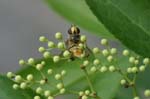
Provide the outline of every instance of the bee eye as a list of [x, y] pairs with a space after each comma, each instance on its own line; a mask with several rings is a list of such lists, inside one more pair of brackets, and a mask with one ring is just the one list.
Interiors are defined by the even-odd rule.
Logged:
[[68, 34], [72, 34], [72, 32], [70, 28], [68, 31]]
[[77, 29], [77, 34], [81, 33], [80, 32], [80, 29], [78, 27]]

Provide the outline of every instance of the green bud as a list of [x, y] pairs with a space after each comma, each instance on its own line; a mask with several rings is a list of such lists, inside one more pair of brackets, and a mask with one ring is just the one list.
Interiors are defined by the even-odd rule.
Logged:
[[54, 55], [53, 60], [55, 63], [59, 61], [60, 61], [60, 56], [55, 56]]
[[117, 49], [115, 48], [111, 48], [110, 53], [113, 55], [117, 53]]
[[64, 49], [65, 47], [64, 42], [59, 42], [57, 45], [58, 48], [60, 49]]
[[41, 99], [40, 96], [34, 96], [34, 99]]
[[23, 89], [27, 88], [27, 84], [24, 82], [23, 81], [20, 85], [20, 88]]
[[81, 35], [80, 39], [82, 42], [86, 42], [86, 36], [85, 35]]
[[36, 90], [36, 91], [37, 94], [41, 94], [43, 91], [44, 90], [40, 87], [39, 86]]
[[25, 65], [25, 61], [22, 59], [20, 60], [19, 61], [19, 65], [21, 65], [21, 66]]
[[60, 94], [64, 94], [66, 90], [64, 89], [66, 88], [62, 88], [61, 90], [60, 88]]
[[98, 54], [100, 51], [98, 47], [96, 47], [92, 49], [92, 51], [94, 54]]
[[13, 84], [13, 89], [17, 90], [19, 88], [18, 84]]
[[147, 97], [150, 97], [150, 90], [148, 89], [144, 91], [144, 95]]
[[102, 54], [105, 56], [108, 56], [109, 55], [109, 51], [107, 49], [103, 49], [105, 50], [102, 50]]
[[67, 50], [63, 52], [63, 56], [66, 57], [70, 57], [71, 53], [70, 55], [70, 52]]
[[43, 53], [43, 57], [46, 58], [50, 58], [50, 52], [47, 51]]
[[127, 50], [123, 50], [122, 54], [125, 56], [128, 56], [129, 55], [129, 51]]
[[100, 63], [99, 59], [95, 59], [93, 62], [94, 66], [95, 65], [101, 64]]
[[32, 74], [28, 74], [27, 76], [27, 80], [30, 81], [34, 80], [33, 79], [33, 75]]
[[125, 85], [126, 84], [126, 80], [123, 79], [120, 81], [121, 85]]
[[108, 40], [104, 38], [102, 39], [101, 40], [101, 44], [103, 45], [107, 45], [108, 44]]
[[62, 38], [62, 33], [58, 32], [55, 34], [55, 38], [59, 40], [63, 39]]
[[40, 36], [39, 39], [40, 42], [46, 42], [47, 40], [48, 39], [44, 36]]
[[39, 47], [38, 51], [42, 53], [43, 52], [45, 51], [45, 48], [43, 47]]
[[55, 46], [54, 42], [50, 41], [48, 41], [48, 47], [50, 48], [54, 48]]
[[29, 66], [30, 65], [34, 65], [35, 61], [33, 58], [29, 58], [28, 61]]

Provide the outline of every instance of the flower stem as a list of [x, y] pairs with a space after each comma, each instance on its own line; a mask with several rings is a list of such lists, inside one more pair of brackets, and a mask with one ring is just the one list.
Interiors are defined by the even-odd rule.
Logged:
[[101, 99], [99, 96], [98, 97], [95, 91], [91, 81], [89, 77], [89, 75], [85, 67], [83, 70], [85, 74], [87, 80], [91, 91], [92, 91], [93, 95], [94, 98], [97, 99]]

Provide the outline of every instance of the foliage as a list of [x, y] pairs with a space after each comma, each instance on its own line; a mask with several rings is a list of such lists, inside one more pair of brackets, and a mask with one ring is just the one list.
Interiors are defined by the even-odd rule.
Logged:
[[[95, 99], [132, 99], [130, 98], [138, 99], [142, 99], [150, 96], [150, 90], [146, 88], [150, 87], [149, 81], [146, 77], [149, 73], [148, 67], [150, 63], [148, 58], [142, 58], [145, 57], [150, 57], [149, 47], [150, 43], [150, 37], [149, 39], [150, 32], [149, 28], [150, 22], [149, 18], [150, 4], [149, 0], [107, 0], [46, 0], [45, 2], [56, 11], [61, 15], [70, 21], [94, 33], [94, 34], [114, 40], [114, 37], [119, 40], [128, 48], [132, 50], [132, 51], [126, 50], [119, 50], [113, 47], [110, 47], [109, 42], [104, 38], [100, 42], [104, 49], [97, 47], [93, 48], [91, 52], [86, 44], [87, 38], [83, 35], [79, 38], [80, 43], [75, 46], [82, 52], [80, 56], [76, 55], [73, 50], [68, 49], [63, 36], [60, 32], [56, 33], [55, 38], [59, 41], [55, 43], [44, 36], [39, 37], [40, 42], [47, 43], [47, 48], [43, 47], [39, 47], [39, 52], [41, 52], [43, 56], [43, 59], [38, 59], [30, 58], [26, 61], [22, 59], [18, 63], [25, 68], [16, 73], [8, 72], [7, 74], [8, 80], [5, 76], [0, 76], [0, 87], [1, 85], [0, 94], [0, 98], [11, 99], [14, 97], [17, 99], [29, 99], [34, 97], [34, 99], [52, 99], [59, 95], [70, 94], [74, 94], [74, 99], [88, 99], [86, 98]], [[56, 49], [60, 49], [60, 54], [53, 54], [51, 51]], [[71, 27], [71, 31], [76, 31], [76, 29]], [[89, 57], [86, 56], [87, 52], [91, 56]], [[136, 53], [131, 53], [133, 51]]]

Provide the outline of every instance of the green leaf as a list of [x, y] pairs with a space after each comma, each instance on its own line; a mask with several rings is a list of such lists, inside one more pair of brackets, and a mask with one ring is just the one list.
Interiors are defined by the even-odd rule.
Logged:
[[12, 87], [12, 85], [15, 83], [13, 82], [6, 77], [1, 75], [0, 76], [0, 99], [34, 99], [32, 98], [36, 95], [35, 94], [31, 89], [21, 90], [22, 89], [14, 90]]
[[86, 0], [86, 1], [90, 8], [99, 20], [101, 22], [106, 26], [109, 31], [125, 45], [137, 53], [143, 56], [148, 57], [150, 56], [150, 27], [149, 29], [150, 23], [150, 1], [148, 0]]
[[51, 7], [57, 12], [64, 17], [70, 21], [74, 24], [76, 24], [96, 34], [98, 34], [98, 33], [102, 36], [111, 38], [114, 36], [110, 33], [109, 33], [107, 29], [99, 22], [98, 21], [97, 19], [92, 13], [88, 7], [85, 1], [83, 0], [45, 0], [47, 4]]
[[[46, 73], [48, 68], [52, 68], [55, 72], [56, 73], [58, 73], [62, 71], [60, 70], [65, 70], [67, 71], [67, 75], [64, 78], [65, 87], [69, 90], [79, 91], [83, 91], [85, 89], [89, 89], [88, 84], [88, 83], [85, 76], [83, 71], [80, 68], [80, 66], [82, 62], [82, 60], [77, 59], [74, 61], [69, 62], [65, 60], [61, 61], [57, 63], [53, 63], [52, 59], [48, 59], [47, 61], [46, 59], [46, 65], [44, 68], [42, 72], [48, 77], [48, 81], [54, 84], [55, 86], [58, 82], [54, 79], [54, 75], [47, 75]], [[102, 98], [103, 99], [110, 99], [115, 96], [115, 95], [119, 88], [119, 82], [121, 78], [121, 76], [117, 74], [113, 73], [113, 75], [110, 73], [98, 73], [96, 74], [90, 74], [90, 76], [92, 83], [93, 84], [95, 89]], [[20, 71], [19, 74], [24, 75], [22, 76], [26, 77], [26, 75], [32, 73], [36, 79], [40, 80], [42, 78], [39, 72], [32, 67], [27, 67], [27, 68]], [[51, 93], [57, 93], [60, 91], [55, 88], [54, 88], [50, 85], [44, 85], [43, 88], [45, 89], [49, 89], [53, 92]], [[127, 66], [127, 63], [123, 63], [126, 61], [124, 59], [120, 58], [119, 63], [115, 65], [119, 66], [123, 66], [121, 67]], [[104, 61], [104, 57], [101, 57], [101, 58], [104, 64], [108, 65], [109, 67], [108, 62]], [[37, 84], [33, 84], [32, 89], [35, 90], [35, 89], [38, 85]], [[93, 58], [89, 59], [92, 60], [93, 60]], [[109, 93], [108, 91], [109, 88]]]

